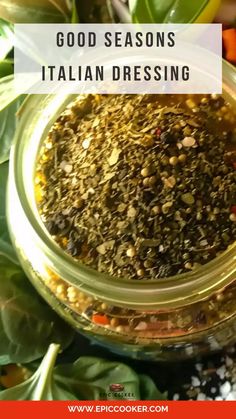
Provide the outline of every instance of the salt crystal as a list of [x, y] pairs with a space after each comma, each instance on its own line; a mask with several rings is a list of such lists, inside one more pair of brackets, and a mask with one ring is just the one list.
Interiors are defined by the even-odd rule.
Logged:
[[229, 393], [225, 400], [230, 401], [235, 401], [236, 399], [236, 392], [234, 391], [233, 393], [233, 391]]
[[220, 378], [221, 379], [223, 380], [225, 376], [226, 369], [225, 365], [222, 365], [221, 367], [216, 370], [216, 373]]
[[203, 393], [199, 393], [197, 397], [197, 400], [201, 401], [206, 400], [206, 395]]
[[194, 376], [190, 379], [192, 380], [192, 386], [195, 387], [199, 387], [201, 383], [200, 382], [199, 378]]
[[82, 142], [82, 146], [84, 149], [88, 149], [90, 145], [91, 139], [86, 139]]
[[139, 331], [143, 330], [146, 330], [147, 328], [147, 323], [146, 322], [142, 322], [141, 320], [137, 326], [136, 328], [135, 326], [135, 330], [141, 330]]
[[233, 365], [233, 361], [230, 357], [226, 355], [225, 360], [226, 366], [229, 367]]
[[190, 345], [185, 347], [185, 351], [188, 356], [192, 356], [194, 351], [193, 352], [193, 347]]
[[73, 168], [73, 166], [67, 162], [66, 161], [62, 161], [60, 165], [60, 168], [66, 172], [67, 173], [71, 173], [71, 172]]
[[220, 386], [220, 392], [221, 396], [225, 399], [227, 397], [231, 390], [231, 386], [229, 382], [230, 381], [226, 381], [225, 383]]
[[200, 370], [201, 372], [203, 367], [202, 364], [198, 363], [197, 363], [195, 366], [196, 370], [200, 372]]

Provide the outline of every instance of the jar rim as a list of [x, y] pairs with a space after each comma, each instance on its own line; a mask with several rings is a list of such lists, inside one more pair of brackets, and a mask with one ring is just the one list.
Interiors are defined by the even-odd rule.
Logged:
[[[198, 301], [207, 297], [214, 292], [218, 292], [232, 281], [232, 274], [236, 269], [236, 242], [220, 255], [191, 273], [185, 273], [162, 279], [137, 281], [124, 278], [117, 278], [97, 271], [84, 265], [67, 254], [60, 247], [50, 235], [45, 228], [38, 212], [34, 196], [34, 158], [30, 164], [30, 176], [24, 166], [31, 156], [36, 157], [38, 148], [43, 136], [47, 135], [50, 128], [59, 115], [65, 108], [77, 95], [59, 95], [31, 95], [27, 100], [23, 114], [20, 119], [13, 146], [10, 162], [10, 175], [13, 179], [21, 206], [31, 226], [40, 247], [57, 272], [60, 273], [61, 277], [76, 287], [107, 301], [116, 301], [117, 305], [127, 306], [136, 308], [147, 307], [151, 309], [173, 308]], [[227, 63], [223, 61], [223, 87], [225, 97], [232, 103], [236, 104], [236, 70]], [[27, 140], [32, 147], [27, 149], [27, 154], [24, 158]], [[23, 133], [26, 137], [26, 141], [21, 141]], [[35, 116], [31, 115], [32, 110]]]

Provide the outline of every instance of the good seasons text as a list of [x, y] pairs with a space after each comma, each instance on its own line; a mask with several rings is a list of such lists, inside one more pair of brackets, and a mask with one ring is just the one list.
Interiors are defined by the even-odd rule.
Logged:
[[[113, 33], [109, 32], [104, 32], [102, 40], [102, 46], [109, 47], [125, 48], [140, 47], [175, 47], [175, 32], [167, 32], [169, 33], [161, 32], [125, 32], [117, 31]], [[94, 47], [98, 46], [97, 33], [93, 32], [78, 32], [76, 33], [71, 31], [66, 33], [61, 32], [57, 32], [56, 37], [56, 43], [57, 47]]]

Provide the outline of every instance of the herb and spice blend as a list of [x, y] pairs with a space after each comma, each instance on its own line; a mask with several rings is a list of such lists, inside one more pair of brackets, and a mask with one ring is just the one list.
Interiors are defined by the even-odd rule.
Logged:
[[125, 277], [131, 279], [160, 279], [193, 270], [213, 259], [235, 241], [236, 231], [236, 140], [235, 115], [229, 105], [220, 96], [146, 95], [88, 95], [80, 97], [58, 118], [40, 149], [36, 169], [35, 182], [36, 198], [41, 218], [49, 232], [60, 246], [73, 257], [88, 266], [116, 277]]

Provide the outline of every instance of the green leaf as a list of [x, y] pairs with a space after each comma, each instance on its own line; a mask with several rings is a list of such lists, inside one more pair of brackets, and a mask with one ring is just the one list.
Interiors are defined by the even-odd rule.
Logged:
[[0, 78], [7, 76], [13, 73], [13, 64], [12, 60], [8, 59], [7, 59], [0, 61]]
[[129, 0], [129, 6], [133, 21], [141, 23], [187, 23], [195, 21], [209, 2], [209, 0], [142, 0]]
[[77, 0], [73, 0], [72, 7], [72, 14], [71, 23], [74, 24], [79, 23], [80, 20], [79, 17], [77, 6]]
[[140, 384], [140, 388], [141, 400], [165, 400], [167, 399], [167, 395], [165, 392], [164, 394], [159, 391], [154, 382], [149, 376], [142, 374], [143, 375], [139, 375]]
[[0, 254], [3, 254], [10, 258], [14, 261], [15, 258], [16, 260], [16, 256], [10, 241], [6, 219], [6, 189], [8, 174], [8, 163], [5, 163], [0, 165]]
[[[141, 393], [146, 400], [163, 400], [163, 395], [157, 390], [153, 381], [147, 376], [139, 376], [129, 367], [121, 363], [107, 361], [103, 359], [92, 357], [82, 357], [72, 364], [60, 365], [54, 368], [56, 359], [59, 349], [59, 345], [51, 344], [42, 362], [36, 371], [27, 381], [12, 388], [0, 392], [0, 400], [102, 400], [129, 400], [128, 393], [132, 394], [131, 398], [135, 400], [140, 400]], [[110, 384], [120, 384], [125, 388], [113, 397], [110, 389]]]
[[68, 2], [61, 0], [42, 0], [38, 1], [32, 0], [1, 0], [0, 5], [0, 16], [4, 19], [13, 23], [62, 23], [70, 21], [70, 14], [71, 12], [68, 6]]
[[4, 59], [6, 57], [13, 47], [13, 37], [12, 39], [13, 31], [13, 26], [8, 22], [6, 22], [2, 19], [0, 19], [0, 61]]
[[[74, 394], [76, 399], [81, 400], [110, 400], [115, 399], [126, 400], [130, 398], [126, 395], [132, 393], [135, 400], [140, 400], [139, 381], [139, 377], [131, 368], [121, 363], [106, 361], [106, 360], [93, 357], [80, 357], [75, 363], [56, 367], [55, 369], [54, 376], [55, 384]], [[116, 383], [124, 385], [124, 390], [120, 392], [120, 397], [110, 395], [111, 393], [109, 386]]]
[[20, 266], [14, 263], [5, 255], [1, 251], [0, 256], [0, 364], [4, 365], [10, 363], [26, 363], [39, 358], [46, 352], [49, 343], [53, 341], [60, 344], [64, 348], [68, 346], [72, 340], [73, 334], [69, 326], [62, 321], [57, 315], [41, 298], [37, 293], [26, 277]]
[[0, 400], [15, 400], [19, 401], [24, 400], [52, 400], [51, 384], [52, 380], [52, 373], [53, 369], [60, 346], [59, 345], [51, 344], [46, 354], [39, 367], [36, 371], [29, 379], [22, 383], [16, 386], [6, 390], [0, 391]]
[[0, 79], [0, 111], [1, 111], [16, 99], [19, 95], [18, 91], [15, 89], [14, 78], [14, 77], [15, 76], [11, 75]]
[[8, 160], [9, 158], [9, 154], [11, 146], [14, 136], [17, 123], [16, 113], [20, 107], [25, 97], [24, 95], [20, 95], [10, 104], [0, 112], [0, 164]]

